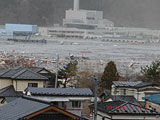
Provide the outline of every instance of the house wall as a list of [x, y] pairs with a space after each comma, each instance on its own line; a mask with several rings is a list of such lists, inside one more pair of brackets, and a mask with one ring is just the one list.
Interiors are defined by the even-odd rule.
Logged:
[[81, 115], [83, 116], [81, 117], [85, 117], [89, 118], [90, 116], [90, 108], [87, 106], [91, 104], [91, 100], [86, 100], [84, 101], [83, 102], [83, 106], [81, 112], [83, 113]]
[[13, 84], [11, 79], [0, 79], [0, 89], [4, 88]]
[[[129, 88], [123, 87], [117, 88], [116, 89], [114, 85], [112, 85], [111, 95], [122, 95], [135, 96], [133, 97], [137, 98], [137, 94], [136, 96], [137, 90], [133, 88]], [[126, 90], [126, 94], [124, 94], [124, 90]]]
[[[138, 90], [133, 88], [131, 88], [119, 87], [115, 88], [115, 85], [112, 85], [111, 95], [124, 95], [133, 96], [139, 101], [144, 101], [143, 97], [144, 98], [146, 96], [154, 94], [159, 93], [160, 89], [159, 87], [154, 87], [150, 86], [148, 87], [144, 87]], [[124, 94], [124, 88], [126, 90], [126, 94]]]
[[[150, 105], [151, 107], [156, 109], [156, 111], [160, 112], [160, 105], [153, 103], [149, 101], [146, 101], [146, 106], [148, 109]], [[157, 120], [160, 120], [160, 116], [159, 117], [158, 115]]]
[[[87, 100], [83, 99], [85, 100], [79, 99], [80, 100], [76, 99], [78, 100], [71, 100], [68, 102], [67, 103], [67, 110], [73, 113], [82, 117], [86, 117], [89, 118], [90, 116], [90, 107], [89, 109], [88, 105], [91, 104], [91, 98], [90, 100], [86, 99]], [[72, 101], [81, 101], [81, 108], [72, 108]]]
[[38, 83], [38, 87], [44, 87], [45, 86], [45, 82], [44, 81], [40, 81], [34, 80], [36, 81], [26, 80], [13, 80], [13, 85], [16, 91], [23, 91], [28, 87], [28, 83]]

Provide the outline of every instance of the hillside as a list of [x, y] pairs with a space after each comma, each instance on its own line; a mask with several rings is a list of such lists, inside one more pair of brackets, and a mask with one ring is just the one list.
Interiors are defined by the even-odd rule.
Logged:
[[[159, 23], [160, 19], [160, 15], [159, 14], [160, 10], [159, 3], [160, 5], [160, 0], [81, 0], [80, 4], [80, 8], [98, 10], [104, 10], [104, 17], [109, 19], [115, 22], [116, 26], [123, 26], [144, 27], [149, 27], [155, 29], [160, 29], [160, 25]], [[62, 19], [64, 18], [66, 8], [67, 9], [72, 8], [73, 1], [71, 0], [0, 0], [0, 24], [11, 23], [18, 23], [37, 24], [43, 26], [49, 26], [54, 24], [55, 23], [62, 23]]]

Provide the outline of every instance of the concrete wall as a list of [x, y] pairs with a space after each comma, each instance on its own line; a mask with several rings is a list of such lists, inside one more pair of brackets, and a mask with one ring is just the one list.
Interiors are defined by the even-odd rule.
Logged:
[[36, 81], [32, 80], [34, 81], [30, 80], [13, 80], [13, 85], [16, 91], [23, 91], [28, 87], [28, 83], [38, 83], [38, 87], [44, 87], [45, 85], [44, 81], [40, 81], [34, 80]]
[[83, 21], [84, 20], [86, 20], [86, 16], [87, 12], [85, 11], [79, 11], [67, 10], [66, 13], [66, 18], [64, 19], [79, 19]]
[[11, 79], [0, 79], [0, 89], [4, 88], [13, 84]]
[[83, 118], [84, 117], [89, 118], [90, 116], [90, 108], [87, 106], [91, 104], [91, 100], [87, 100], [83, 101], [83, 106], [81, 112], [83, 113], [81, 114]]

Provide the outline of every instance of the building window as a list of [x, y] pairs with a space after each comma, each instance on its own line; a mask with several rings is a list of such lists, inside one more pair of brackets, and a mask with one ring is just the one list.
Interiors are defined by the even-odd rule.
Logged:
[[28, 87], [38, 87], [38, 83], [28, 83]]
[[81, 108], [81, 101], [72, 101], [72, 108]]
[[102, 119], [103, 120], [105, 120], [104, 116]]
[[124, 89], [124, 95], [126, 95], [126, 89]]
[[120, 95], [126, 95], [126, 89], [121, 89], [121, 91]]

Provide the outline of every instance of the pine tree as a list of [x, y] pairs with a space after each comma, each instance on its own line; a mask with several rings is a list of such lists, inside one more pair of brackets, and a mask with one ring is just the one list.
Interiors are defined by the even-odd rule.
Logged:
[[103, 73], [101, 80], [101, 86], [103, 91], [105, 89], [110, 90], [111, 89], [112, 81], [117, 81], [119, 77], [119, 75], [117, 71], [116, 64], [112, 61], [110, 61], [106, 66]]
[[141, 69], [142, 76], [141, 79], [146, 82], [160, 83], [160, 61], [154, 61], [156, 62], [151, 62], [153, 63], [149, 66], [147, 65], [146, 67], [142, 68]]

